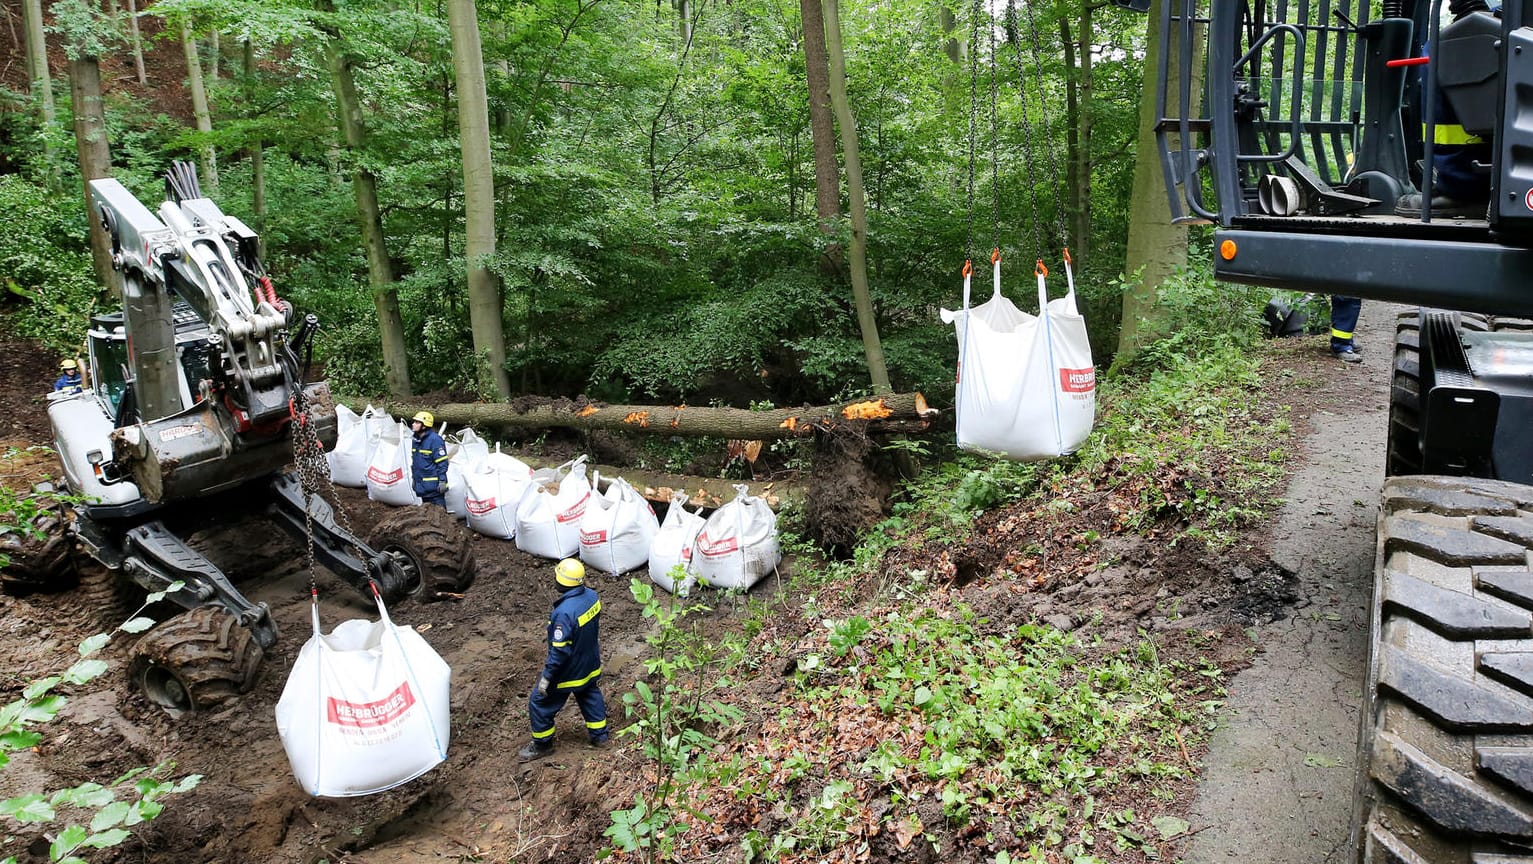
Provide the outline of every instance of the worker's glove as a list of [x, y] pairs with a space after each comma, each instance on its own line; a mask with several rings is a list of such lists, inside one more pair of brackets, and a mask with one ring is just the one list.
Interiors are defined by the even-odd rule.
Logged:
[[546, 697], [549, 685], [549, 680], [545, 677], [539, 679], [535, 689], [536, 695], [540, 698]]

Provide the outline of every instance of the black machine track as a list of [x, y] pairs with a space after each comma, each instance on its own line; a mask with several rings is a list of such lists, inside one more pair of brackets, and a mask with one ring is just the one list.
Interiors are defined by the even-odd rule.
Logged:
[[1372, 652], [1359, 747], [1359, 786], [1353, 834], [1365, 864], [1480, 864], [1533, 861], [1533, 678], [1533, 573], [1528, 554], [1533, 544], [1533, 488], [1499, 481], [1418, 475], [1389, 479], [1384, 487], [1377, 572], [1372, 609]]
[[476, 566], [468, 532], [444, 509], [430, 505], [399, 508], [377, 524], [368, 537], [367, 544], [374, 550], [392, 555], [401, 563], [409, 577], [408, 591], [426, 600], [438, 599], [445, 595], [459, 595], [473, 582]]
[[249, 690], [255, 685], [264, 653], [247, 628], [239, 624], [236, 618], [217, 606], [203, 606], [180, 614], [163, 622], [144, 635], [133, 648], [129, 669], [130, 680], [153, 702], [175, 715], [208, 709]]

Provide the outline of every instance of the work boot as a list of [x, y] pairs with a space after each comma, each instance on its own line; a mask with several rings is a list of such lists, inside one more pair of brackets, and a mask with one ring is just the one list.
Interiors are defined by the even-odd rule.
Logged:
[[611, 745], [610, 738], [606, 738], [606, 737], [599, 739], [593, 737], [589, 739], [589, 746], [592, 748], [602, 750], [609, 749]]
[[1358, 352], [1351, 347], [1347, 347], [1333, 352], [1333, 354], [1340, 360], [1347, 363], [1359, 363], [1362, 359]]
[[519, 751], [518, 756], [518, 761], [524, 763], [540, 759], [552, 753], [555, 748], [552, 742], [534, 740]]
[[[1434, 195], [1432, 202], [1432, 216], [1444, 218], [1486, 218], [1487, 208], [1484, 202], [1476, 203], [1458, 200], [1442, 195]], [[1395, 214], [1402, 217], [1419, 219], [1422, 215], [1424, 198], [1420, 192], [1412, 192], [1401, 197], [1396, 203]]]

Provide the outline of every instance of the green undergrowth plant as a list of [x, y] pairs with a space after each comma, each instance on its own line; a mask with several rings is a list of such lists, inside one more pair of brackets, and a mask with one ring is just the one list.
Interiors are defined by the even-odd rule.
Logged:
[[[949, 608], [902, 604], [822, 622], [822, 630], [803, 641], [791, 687], [760, 728], [696, 766], [682, 795], [694, 804], [678, 817], [686, 826], [709, 824], [731, 828], [752, 861], [812, 861], [881, 833], [902, 838], [901, 847], [919, 838], [948, 854], [947, 841], [969, 847], [960, 857], [1004, 855], [1011, 861], [1072, 861], [1085, 864], [1168, 837], [1164, 815], [1175, 797], [1174, 785], [1196, 770], [1186, 753], [1206, 736], [1223, 695], [1220, 667], [1206, 661], [1163, 660], [1155, 643], [1143, 636], [1129, 647], [1109, 649], [1045, 625], [1022, 625], [997, 632], [990, 622], [961, 604]], [[688, 832], [674, 849], [680, 860], [714, 851]]]
[[[89, 850], [104, 850], [119, 846], [131, 838], [131, 829], [160, 815], [164, 809], [163, 798], [195, 789], [202, 777], [195, 774], [171, 778], [175, 763], [167, 761], [157, 765], [133, 768], [107, 783], [88, 782], [54, 791], [31, 791], [0, 801], [0, 815], [15, 823], [42, 829], [49, 843], [47, 860], [61, 864], [84, 864]], [[10, 763], [12, 755], [44, 745], [46, 727], [64, 707], [68, 698], [57, 690], [68, 685], [81, 686], [95, 680], [107, 671], [110, 664], [96, 656], [110, 643], [113, 634], [100, 633], [83, 640], [78, 647], [79, 658], [62, 673], [35, 680], [23, 689], [21, 697], [0, 709], [0, 771]], [[113, 632], [139, 633], [155, 623], [137, 613], [183, 587], [178, 581], [162, 591], [149, 594], [140, 609]], [[16, 855], [0, 859], [0, 864], [17, 864]], [[7, 834], [3, 842], [9, 844], [15, 839]]]
[[[623, 694], [625, 715], [631, 722], [618, 733], [637, 740], [650, 764], [654, 779], [636, 794], [632, 808], [613, 810], [609, 828], [604, 832], [618, 851], [637, 854], [642, 861], [671, 860], [676, 840], [676, 811], [687, 807], [676, 791], [699, 774], [699, 755], [717, 742], [709, 731], [740, 719], [739, 710], [712, 697], [730, 686], [729, 679], [718, 671], [731, 665], [731, 645], [709, 640], [697, 626], [685, 626], [685, 618], [710, 608], [657, 590], [650, 582], [635, 578], [630, 583], [631, 594], [641, 607], [643, 617], [654, 621], [653, 631], [646, 639], [653, 652], [643, 661], [649, 680], [636, 681], [632, 692]], [[677, 585], [687, 582], [686, 570], [680, 564], [670, 573]]]

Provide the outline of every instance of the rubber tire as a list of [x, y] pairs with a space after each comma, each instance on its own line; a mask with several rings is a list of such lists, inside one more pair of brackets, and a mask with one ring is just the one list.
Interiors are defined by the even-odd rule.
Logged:
[[176, 717], [207, 710], [251, 690], [257, 681], [264, 652], [246, 627], [240, 625], [234, 616], [217, 606], [202, 606], [175, 616], [159, 624], [139, 639], [132, 651], [129, 667], [130, 680], [149, 701]]
[[1533, 574], [1526, 555], [1533, 538], [1533, 487], [1497, 481], [1454, 477], [1418, 476], [1386, 480], [1379, 522], [1379, 558], [1372, 605], [1370, 656], [1357, 762], [1359, 769], [1351, 838], [1363, 864], [1470, 864], [1474, 862], [1525, 860], [1526, 848], [1533, 840], [1533, 740], [1533, 662], [1533, 617]]
[[41, 512], [33, 520], [33, 527], [42, 533], [38, 537], [12, 532], [0, 535], [0, 551], [9, 557], [10, 563], [0, 571], [0, 587], [7, 593], [22, 595], [37, 592], [54, 592], [66, 590], [74, 585], [76, 573], [72, 556], [73, 542], [69, 535], [69, 516], [56, 505]]
[[442, 594], [462, 594], [472, 583], [477, 568], [469, 532], [442, 508], [430, 504], [397, 509], [375, 526], [368, 536], [367, 543], [373, 550], [393, 555], [420, 577], [406, 588], [406, 594], [428, 601], [442, 598]]
[[[1386, 456], [1386, 476], [1404, 476], [1418, 474], [1423, 470], [1423, 460], [1420, 448], [1420, 347], [1419, 314], [1415, 311], [1397, 315]], [[1477, 332], [1533, 332], [1533, 320], [1516, 318], [1498, 318], [1469, 313], [1459, 313], [1462, 330]]]
[[1394, 361], [1391, 384], [1385, 472], [1388, 477], [1420, 474], [1423, 462], [1420, 445], [1420, 337], [1418, 312], [1414, 311], [1397, 315], [1394, 345]]

